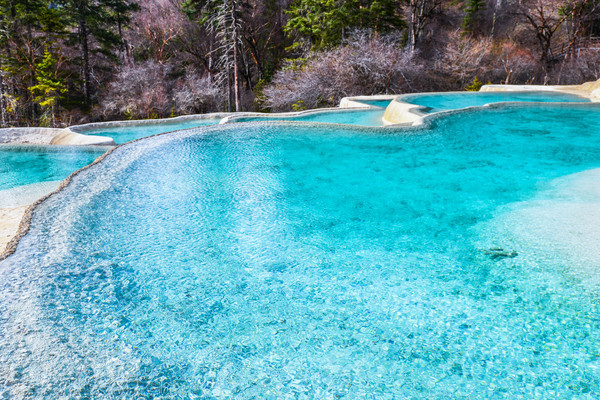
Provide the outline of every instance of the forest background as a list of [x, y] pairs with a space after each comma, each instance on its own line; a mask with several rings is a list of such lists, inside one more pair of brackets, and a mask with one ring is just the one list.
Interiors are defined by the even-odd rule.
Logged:
[[455, 90], [477, 90], [483, 83], [526, 84], [575, 84], [600, 78], [600, 4], [592, 0], [157, 0], [0, 0], [0, 126], [63, 126], [92, 121], [157, 118], [186, 114], [225, 111], [282, 111], [335, 106], [343, 96]]

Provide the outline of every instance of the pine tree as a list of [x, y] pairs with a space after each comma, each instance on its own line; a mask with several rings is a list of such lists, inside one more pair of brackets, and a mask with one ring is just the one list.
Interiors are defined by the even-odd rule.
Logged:
[[466, 13], [461, 25], [465, 33], [472, 35], [479, 35], [481, 32], [481, 14], [484, 9], [486, 4], [484, 0], [467, 0], [465, 10]]
[[401, 3], [395, 0], [351, 0], [347, 1], [333, 0], [296, 0], [291, 4], [288, 14], [290, 18], [285, 27], [287, 33], [294, 36], [296, 40], [292, 48], [304, 48], [308, 50], [322, 50], [332, 48], [340, 44], [352, 29], [373, 29], [378, 33], [405, 27], [405, 23], [400, 13]]
[[35, 85], [35, 66], [39, 58], [43, 58], [44, 45], [53, 43], [60, 39], [66, 30], [61, 10], [53, 5], [50, 0], [0, 0], [0, 107], [3, 111], [3, 124], [7, 123], [7, 112], [14, 111], [18, 112], [17, 118], [34, 123], [37, 118], [37, 108], [28, 87]]
[[137, 8], [137, 4], [122, 0], [65, 0], [64, 9], [68, 18], [72, 31], [70, 35], [71, 43], [79, 47], [80, 56], [78, 61], [81, 67], [82, 90], [85, 105], [89, 107], [92, 101], [92, 86], [91, 77], [93, 65], [92, 55], [99, 53], [114, 61], [118, 58], [114, 54], [115, 49], [123, 49], [122, 25], [129, 21], [129, 14]]
[[59, 102], [67, 92], [64, 78], [60, 76], [60, 71], [59, 58], [56, 58], [46, 47], [43, 59], [36, 64], [36, 80], [37, 84], [29, 87], [28, 89], [34, 96], [34, 101], [41, 106], [44, 112], [41, 121], [43, 125], [47, 124], [49, 117], [52, 126], [56, 126], [56, 109]]

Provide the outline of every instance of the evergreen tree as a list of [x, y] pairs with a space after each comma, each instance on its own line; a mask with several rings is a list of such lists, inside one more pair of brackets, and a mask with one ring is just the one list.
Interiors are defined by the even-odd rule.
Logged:
[[466, 13], [462, 21], [461, 25], [465, 33], [476, 36], [481, 34], [481, 15], [485, 8], [486, 4], [484, 0], [467, 0], [465, 10]]
[[[7, 110], [19, 112], [16, 118], [34, 122], [37, 117], [37, 110], [31, 94], [27, 88], [35, 84], [35, 66], [39, 58], [43, 57], [43, 50], [45, 45], [53, 43], [60, 39], [64, 33], [65, 27], [61, 11], [48, 0], [0, 0], [0, 103], [0, 107], [3, 111], [3, 123], [6, 124]], [[8, 103], [17, 103], [16, 107], [8, 106]]]
[[129, 14], [137, 8], [137, 4], [122, 0], [65, 0], [64, 8], [71, 27], [70, 42], [78, 47], [80, 55], [78, 61], [81, 68], [82, 89], [85, 105], [90, 107], [92, 98], [92, 87], [91, 77], [93, 66], [92, 56], [99, 53], [112, 60], [116, 61], [115, 49], [123, 49], [122, 25], [129, 21]]
[[41, 121], [43, 125], [47, 125], [48, 117], [51, 121], [52, 126], [56, 126], [56, 108], [59, 102], [67, 91], [64, 77], [60, 76], [59, 60], [46, 48], [43, 59], [36, 64], [36, 80], [37, 84], [29, 87], [28, 90], [35, 96], [34, 101], [41, 106], [44, 112]]
[[348, 31], [352, 29], [373, 29], [378, 33], [405, 27], [405, 23], [400, 13], [400, 3], [395, 0], [377, 0], [373, 1], [357, 0], [342, 1], [338, 0], [297, 0], [292, 3], [288, 12], [289, 20], [285, 27], [285, 31], [296, 38], [293, 48], [305, 47], [309, 50], [321, 50], [331, 48], [340, 44], [347, 35]]

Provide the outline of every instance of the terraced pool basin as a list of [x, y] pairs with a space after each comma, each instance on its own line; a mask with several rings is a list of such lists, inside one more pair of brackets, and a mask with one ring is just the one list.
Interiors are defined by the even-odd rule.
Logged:
[[158, 134], [177, 130], [218, 124], [221, 118], [207, 118], [203, 119], [186, 120], [179, 122], [165, 122], [153, 124], [141, 125], [105, 126], [100, 128], [90, 129], [79, 129], [75, 127], [76, 131], [89, 135], [93, 135], [106, 136], [112, 138], [117, 144], [121, 144], [142, 138]]
[[0, 145], [0, 191], [34, 183], [63, 180], [73, 172], [89, 164], [111, 147], [40, 146], [18, 145]]
[[124, 145], [74, 178], [70, 185], [41, 204], [15, 254], [0, 263], [0, 396], [45, 398], [364, 399], [518, 399], [592, 399], [600, 397], [600, 283], [598, 245], [599, 208], [600, 108], [595, 105], [525, 105], [472, 110], [436, 119], [430, 127], [362, 130], [351, 126], [268, 123], [231, 124], [176, 132]]
[[393, 99], [377, 100], [359, 99], [355, 99], [352, 101], [374, 107], [385, 108], [389, 105], [392, 100]]
[[[246, 117], [235, 117], [230, 122], [248, 122], [271, 121], [309, 122], [353, 125], [375, 127], [383, 126], [383, 122], [382, 118], [385, 110], [383, 107], [379, 109], [363, 109], [359, 110], [345, 109], [341, 109], [333, 111], [319, 111], [317, 110], [301, 114], [296, 116], [270, 115]], [[386, 102], [389, 104], [389, 100]]]
[[464, 108], [474, 106], [481, 106], [492, 103], [509, 102], [588, 102], [591, 100], [575, 95], [566, 93], [547, 91], [529, 91], [515, 92], [511, 91], [509, 92], [457, 92], [425, 94], [405, 95], [398, 98], [399, 100], [429, 108], [424, 111], [429, 113]]

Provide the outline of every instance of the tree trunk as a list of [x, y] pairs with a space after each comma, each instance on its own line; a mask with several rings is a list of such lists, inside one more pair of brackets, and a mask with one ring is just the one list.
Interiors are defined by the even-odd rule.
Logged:
[[409, 5], [409, 9], [408, 32], [408, 41], [409, 49], [412, 53], [415, 49], [416, 45], [416, 17], [415, 0], [410, 0]]
[[232, 112], [232, 107], [231, 94], [232, 90], [231, 83], [231, 72], [228, 68], [227, 73], [227, 110], [228, 112]]
[[241, 111], [241, 104], [239, 86], [239, 77], [238, 46], [237, 17], [235, 13], [235, 7], [233, 5], [231, 15], [232, 13], [233, 30], [232, 28], [233, 38], [233, 51], [234, 83], [235, 111], [237, 112]]
[[[83, 69], [82, 73], [83, 81], [83, 89], [85, 100], [86, 107], [91, 104], [90, 86], [90, 77], [91, 73], [90, 70], [89, 55], [88, 32], [86, 23], [83, 17], [81, 17], [79, 23], [79, 36], [80, 40], [81, 50], [83, 61]], [[84, 12], [81, 9], [80, 12]]]
[[[237, 42], [234, 46], [234, 85], [235, 107], [235, 111], [237, 112], [241, 111], [241, 106], [239, 86], [239, 74], [238, 57]], [[235, 39], [235, 34], [234, 37]]]
[[3, 74], [4, 73], [0, 72], [0, 100], [1, 118], [2, 126], [4, 129], [7, 125], [6, 108], [5, 98], [4, 83]]

